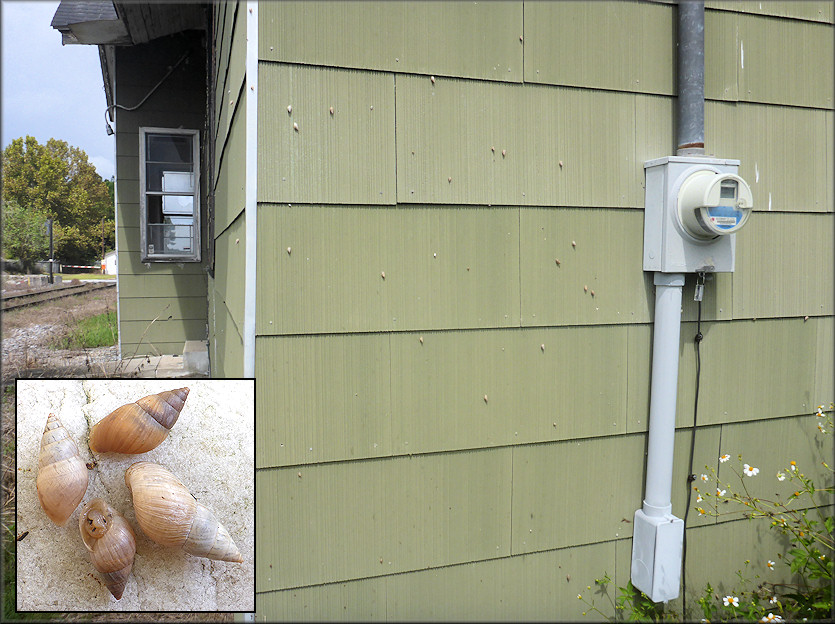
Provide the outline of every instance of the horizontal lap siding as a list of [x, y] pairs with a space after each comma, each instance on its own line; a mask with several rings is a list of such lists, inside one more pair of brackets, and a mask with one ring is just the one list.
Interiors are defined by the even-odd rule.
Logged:
[[116, 139], [118, 194], [117, 221], [118, 227], [120, 340], [122, 357], [151, 354], [181, 354], [185, 340], [205, 340], [207, 335], [206, 273], [202, 263], [142, 263], [140, 259], [139, 178], [139, 128], [143, 126], [203, 129], [205, 102], [205, 78], [199, 69], [191, 69], [195, 63], [202, 67], [203, 54], [194, 38], [171, 38], [131, 48], [118, 48], [116, 57], [117, 87], [116, 102], [124, 106], [133, 106], [144, 98], [188, 48], [193, 48], [189, 62], [182, 65], [135, 111], [116, 110]]
[[[575, 597], [606, 571], [622, 586], [629, 579], [632, 515], [642, 501], [651, 370], [654, 294], [651, 275], [642, 271], [644, 161], [673, 153], [675, 146], [675, 5], [667, 3], [285, 3], [259, 6], [259, 159], [256, 344], [259, 522], [258, 613], [273, 619], [577, 619], [584, 606]], [[813, 22], [812, 7], [784, 10], [796, 19], [776, 19], [710, 2], [706, 17], [706, 140], [709, 154], [737, 159], [754, 192], [755, 214], [737, 239], [737, 270], [708, 280], [701, 312], [701, 390], [693, 462], [698, 475], [732, 444], [772, 473], [779, 469], [763, 441], [780, 437], [780, 455], [808, 455], [815, 447], [814, 406], [833, 399], [832, 253], [831, 100], [826, 100], [827, 17]], [[695, 394], [696, 276], [687, 275], [683, 298], [672, 502], [675, 515], [684, 516]], [[686, 522], [708, 552], [742, 525], [690, 513]], [[794, 71], [789, 86], [759, 74], [758, 64], [810, 66], [812, 56], [821, 60], [808, 72]], [[808, 23], [808, 40], [784, 60], [758, 40], [802, 40]], [[722, 561], [725, 566], [751, 542], [743, 535]]]

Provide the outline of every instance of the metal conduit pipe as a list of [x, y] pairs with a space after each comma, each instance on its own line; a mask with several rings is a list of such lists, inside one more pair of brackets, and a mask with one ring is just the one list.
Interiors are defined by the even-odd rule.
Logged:
[[704, 141], [704, 1], [680, 0], [678, 4], [678, 93], [677, 110], [678, 116], [677, 139], [677, 155], [705, 154]]

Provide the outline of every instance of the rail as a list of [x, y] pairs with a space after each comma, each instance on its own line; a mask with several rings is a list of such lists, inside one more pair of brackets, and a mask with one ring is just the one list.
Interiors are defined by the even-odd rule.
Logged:
[[115, 282], [89, 282], [78, 284], [70, 284], [21, 293], [7, 293], [2, 296], [2, 311], [8, 311], [19, 308], [76, 295], [84, 294], [88, 292], [105, 288], [115, 287]]

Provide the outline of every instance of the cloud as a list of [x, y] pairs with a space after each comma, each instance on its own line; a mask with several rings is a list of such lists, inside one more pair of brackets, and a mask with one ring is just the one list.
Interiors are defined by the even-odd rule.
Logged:
[[85, 45], [62, 46], [60, 33], [49, 25], [58, 5], [57, 1], [42, 1], [28, 2], [3, 0], [2, 6], [2, 143], [4, 147], [13, 139], [30, 134], [42, 143], [51, 138], [58, 138], [84, 150], [88, 155], [97, 154], [95, 162], [100, 174], [114, 170], [114, 139], [106, 134], [104, 124], [105, 101], [97, 46]]

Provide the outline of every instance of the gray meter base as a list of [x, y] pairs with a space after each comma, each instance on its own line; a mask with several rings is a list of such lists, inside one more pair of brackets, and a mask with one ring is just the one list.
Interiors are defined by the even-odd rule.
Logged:
[[735, 234], [725, 235], [709, 241], [698, 240], [686, 232], [680, 222], [677, 212], [678, 193], [683, 182], [691, 174], [700, 170], [707, 170], [722, 174], [738, 174], [740, 160], [702, 157], [668, 156], [644, 162], [646, 180], [643, 267], [643, 271], [657, 271], [666, 273], [733, 272], [735, 260]]

